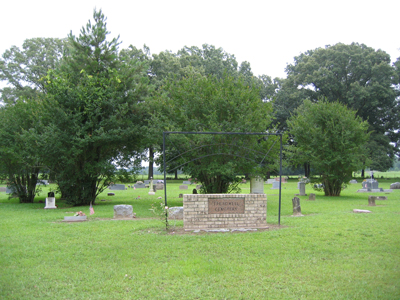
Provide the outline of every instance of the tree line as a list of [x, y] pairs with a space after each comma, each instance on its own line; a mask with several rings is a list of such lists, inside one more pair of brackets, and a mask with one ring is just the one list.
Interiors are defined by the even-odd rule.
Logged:
[[[162, 151], [162, 131], [238, 132], [283, 133], [286, 146], [285, 160], [289, 166], [304, 166], [307, 176], [324, 183], [326, 195], [338, 195], [352, 171], [367, 167], [384, 171], [391, 167], [394, 159], [399, 152], [399, 105], [398, 101], [400, 66], [399, 58], [392, 67], [388, 53], [355, 43], [350, 45], [338, 44], [308, 51], [295, 58], [293, 64], [287, 66], [287, 79], [273, 78], [266, 75], [253, 76], [249, 62], [237, 63], [235, 56], [206, 43], [201, 47], [184, 47], [176, 53], [166, 51], [151, 55], [149, 47], [120, 49], [119, 37], [110, 40], [105, 17], [101, 10], [94, 10], [93, 17], [81, 30], [78, 37], [70, 33], [66, 39], [39, 38], [26, 40], [20, 49], [14, 46], [5, 52], [0, 60], [0, 79], [8, 85], [1, 90], [0, 129], [0, 175], [16, 192], [21, 202], [33, 202], [40, 173], [45, 173], [56, 183], [61, 194], [71, 205], [87, 205], [115, 180], [121, 169], [137, 170], [142, 160], [149, 156], [150, 166], [154, 163], [154, 153]], [[251, 136], [169, 135], [167, 154], [169, 161], [166, 171], [173, 172], [179, 168], [203, 184], [203, 192], [210, 193], [239, 191], [238, 173], [266, 176], [277, 169], [279, 146], [275, 137]]]

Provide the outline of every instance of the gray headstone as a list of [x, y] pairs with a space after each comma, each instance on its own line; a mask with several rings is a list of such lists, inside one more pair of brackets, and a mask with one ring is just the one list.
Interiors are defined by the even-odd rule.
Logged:
[[273, 179], [269, 179], [264, 183], [269, 184], [274, 184], [272, 183], [276, 181]]
[[348, 183], [354, 184], [358, 183], [357, 180], [353, 180], [355, 179], [352, 180]]
[[368, 196], [368, 206], [376, 206], [375, 201], [377, 197], [375, 196]]
[[133, 186], [136, 188], [146, 188], [146, 184], [144, 183], [137, 183]]
[[176, 219], [183, 219], [183, 207], [170, 207], [168, 211], [169, 211], [169, 218]]
[[396, 182], [390, 185], [390, 189], [400, 189], [400, 182]]
[[0, 187], [0, 192], [6, 192], [6, 187]]
[[157, 190], [164, 190], [164, 184], [155, 184], [154, 186], [156, 189]]
[[183, 181], [183, 184], [190, 185], [191, 183], [191, 181]]
[[304, 182], [299, 182], [299, 194], [300, 196], [304, 196], [306, 195], [305, 191], [305, 187], [306, 183]]
[[379, 189], [378, 185], [378, 181], [377, 181], [373, 179], [368, 179], [362, 182], [362, 188], [365, 189]]
[[309, 198], [309, 200], [313, 201], [316, 200], [316, 195], [314, 193], [310, 193]]
[[274, 181], [272, 184], [272, 188], [270, 189], [279, 189], [280, 188], [280, 184], [282, 184], [278, 181]]
[[111, 190], [125, 190], [125, 185], [123, 184], [113, 184], [115, 185], [110, 185], [109, 188]]
[[133, 218], [133, 210], [132, 205], [115, 205], [114, 208], [114, 219], [118, 219]]
[[300, 198], [296, 197], [295, 196], [292, 200], [293, 208], [293, 215], [295, 216], [299, 216], [303, 215], [301, 213]]
[[144, 180], [144, 184], [150, 184], [151, 180]]
[[187, 190], [188, 188], [188, 186], [186, 185], [181, 185], [180, 184], [179, 189], [183, 190]]
[[250, 179], [250, 193], [253, 194], [264, 194], [264, 183], [262, 178], [260, 177], [254, 177]]
[[11, 194], [15, 193], [15, 191], [14, 187], [6, 187], [6, 194]]

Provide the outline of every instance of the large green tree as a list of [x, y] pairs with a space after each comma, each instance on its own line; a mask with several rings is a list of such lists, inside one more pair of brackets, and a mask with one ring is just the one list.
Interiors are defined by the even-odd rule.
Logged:
[[[354, 43], [347, 45], [339, 43], [335, 45], [308, 51], [294, 58], [294, 63], [287, 66], [287, 79], [283, 80], [274, 104], [276, 119], [282, 128], [286, 128], [285, 121], [293, 110], [301, 104], [304, 98], [316, 102], [322, 97], [332, 102], [337, 101], [355, 110], [357, 115], [368, 122], [371, 132], [371, 141], [367, 145], [371, 158], [369, 166], [374, 169], [385, 170], [391, 166], [396, 149], [392, 145], [394, 133], [398, 128], [397, 124], [399, 103], [396, 99], [396, 91], [394, 87], [397, 78], [394, 67], [390, 65], [390, 56], [382, 50], [375, 50], [363, 44]], [[375, 148], [379, 143], [379, 149]]]
[[[236, 78], [226, 75], [221, 78], [213, 76], [204, 76], [196, 74], [177, 81], [170, 81], [159, 94], [156, 102], [162, 108], [155, 117], [154, 122], [160, 125], [162, 130], [206, 132], [265, 132], [271, 120], [271, 104], [262, 101], [259, 94], [259, 90], [249, 87], [242, 78]], [[176, 158], [186, 174], [190, 175], [203, 185], [203, 193], [225, 193], [237, 190], [239, 181], [238, 174], [262, 174], [266, 162], [273, 163], [278, 146], [271, 151], [267, 159], [263, 159], [269, 148], [274, 143], [272, 139], [265, 141], [262, 136], [243, 135], [239, 136], [231, 135], [209, 135], [169, 135], [168, 140], [168, 150], [174, 155], [181, 155]], [[177, 165], [176, 161], [171, 158], [169, 163]]]
[[8, 85], [0, 90], [1, 96], [1, 100], [6, 104], [14, 104], [18, 99], [29, 98], [33, 98], [44, 91], [44, 83], [41, 79], [46, 75], [48, 70], [56, 68], [60, 61], [67, 46], [67, 40], [52, 38], [35, 38], [25, 40], [21, 49], [14, 46], [4, 52], [0, 61], [0, 80]]
[[143, 152], [145, 133], [142, 129], [143, 115], [143, 103], [147, 95], [148, 89], [147, 64], [143, 61], [132, 59], [128, 56], [118, 57], [118, 38], [107, 41], [106, 19], [102, 11], [95, 11], [93, 15], [94, 23], [89, 22], [81, 31], [79, 36], [69, 35], [71, 46], [61, 66], [54, 71], [49, 72], [45, 80], [46, 97], [45, 102], [45, 131], [40, 137], [43, 153], [49, 166], [57, 181], [64, 197], [73, 205], [83, 205], [95, 201], [97, 195], [103, 191], [113, 179], [117, 167], [126, 167]]
[[313, 103], [309, 100], [305, 100], [303, 104], [295, 110], [295, 114], [287, 122], [296, 143], [297, 147], [292, 147], [288, 153], [292, 158], [292, 163], [297, 164], [302, 164], [306, 161], [311, 161], [312, 165], [311, 174], [312, 183], [322, 183], [324, 191], [326, 196], [340, 196], [341, 191], [346, 185], [352, 177], [352, 172], [357, 170], [361, 167], [366, 155], [365, 150], [365, 145], [369, 138], [367, 121], [362, 121], [361, 117], [357, 116], [355, 111], [350, 109], [338, 102], [330, 102], [323, 100]]
[[5, 181], [19, 199], [20, 203], [32, 203], [39, 189], [36, 185], [39, 178], [39, 173], [43, 168], [43, 160], [38, 149], [36, 141], [30, 135], [31, 132], [40, 132], [41, 128], [39, 117], [41, 107], [41, 103], [35, 99], [27, 99], [24, 101], [17, 101], [14, 105], [6, 106], [0, 108], [0, 158], [2, 162], [0, 166], [0, 178]]

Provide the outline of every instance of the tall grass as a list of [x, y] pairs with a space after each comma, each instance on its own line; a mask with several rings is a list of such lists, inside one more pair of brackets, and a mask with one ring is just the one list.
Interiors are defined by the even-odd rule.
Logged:
[[[400, 299], [400, 189], [385, 195], [389, 200], [379, 201], [375, 207], [368, 207], [368, 193], [356, 193], [362, 184], [351, 185], [338, 197], [326, 197], [316, 191], [316, 201], [309, 201], [307, 196], [300, 197], [303, 217], [292, 217], [292, 198], [297, 191], [297, 182], [293, 180], [282, 185], [282, 226], [278, 227], [278, 190], [271, 190], [271, 184], [264, 187], [268, 197], [267, 220], [271, 230], [242, 233], [182, 233], [183, 221], [171, 222], [171, 232], [165, 232], [164, 224], [150, 212], [152, 202], [163, 201], [163, 192], [158, 191], [154, 197], [147, 194], [148, 190], [141, 189], [121, 191], [113, 191], [116, 195], [112, 197], [105, 191], [96, 202], [94, 215], [88, 217], [89, 221], [78, 223], [67, 223], [62, 221], [64, 216], [71, 215], [79, 209], [89, 215], [89, 207], [68, 207], [61, 201], [57, 199], [58, 210], [43, 210], [44, 203], [20, 204], [16, 199], [8, 200], [4, 193], [0, 193], [0, 299]], [[117, 204], [131, 204], [137, 215], [137, 219], [120, 221], [113, 220], [113, 207]], [[169, 206], [182, 205], [178, 181], [167, 184]], [[371, 210], [371, 214], [356, 214], [351, 211], [356, 208]], [[389, 188], [391, 181], [380, 181], [380, 187]], [[249, 184], [242, 186], [242, 193], [250, 193]], [[36, 201], [44, 201], [47, 190]], [[307, 194], [314, 191], [307, 185]]]

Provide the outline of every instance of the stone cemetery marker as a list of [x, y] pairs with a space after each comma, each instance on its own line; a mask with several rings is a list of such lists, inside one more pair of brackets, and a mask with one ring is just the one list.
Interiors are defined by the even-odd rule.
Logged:
[[0, 187], [0, 192], [6, 192], [6, 187]]
[[302, 196], [306, 196], [305, 189], [305, 187], [306, 183], [304, 182], [299, 182], [299, 195]]
[[112, 184], [114, 185], [110, 185], [109, 188], [111, 190], [125, 190], [125, 185], [123, 184]]
[[272, 188], [270, 189], [279, 189], [280, 187], [280, 182], [278, 181], [274, 181], [272, 184]]
[[183, 219], [183, 207], [170, 207], [168, 210], [168, 212], [169, 218], [176, 219]]
[[150, 195], [155, 195], [155, 190], [153, 190], [153, 182], [151, 179], [150, 184], [150, 188], [149, 186], [150, 191], [147, 193]]
[[368, 206], [376, 206], [375, 201], [377, 197], [375, 196], [368, 196]]
[[110, 196], [115, 196], [115, 193], [111, 193], [111, 192], [106, 195]]
[[157, 190], [164, 190], [164, 184], [160, 183], [162, 184], [156, 184], [155, 186]]
[[133, 218], [133, 210], [132, 205], [115, 205], [114, 208], [114, 219], [118, 219]]
[[272, 179], [269, 179], [264, 183], [269, 184], [274, 184], [272, 183], [276, 180]]
[[295, 216], [299, 216], [303, 215], [301, 213], [300, 198], [296, 197], [295, 196], [292, 200], [293, 208], [293, 215]]
[[357, 183], [357, 180], [352, 180], [348, 183], [355, 184]]
[[146, 184], [150, 184], [151, 180], [144, 180], [145, 185]]
[[146, 187], [145, 183], [137, 183], [133, 186], [136, 188], [146, 188]]
[[187, 190], [188, 188], [188, 186], [186, 185], [181, 185], [180, 184], [179, 189], [183, 190]]
[[264, 194], [264, 183], [262, 178], [260, 177], [252, 177], [250, 180], [250, 194]]
[[377, 196], [376, 200], [387, 200], [387, 196]]
[[179, 198], [183, 198], [183, 194], [179, 194]]
[[309, 200], [314, 201], [316, 199], [316, 195], [314, 193], [310, 193], [309, 198]]
[[390, 189], [400, 189], [400, 182], [396, 182], [390, 185]]
[[183, 181], [183, 184], [190, 185], [191, 183], [191, 181]]
[[56, 209], [57, 207], [55, 205], [55, 201], [54, 192], [50, 192], [49, 191], [48, 196], [46, 199], [46, 206], [43, 208], [48, 209]]

